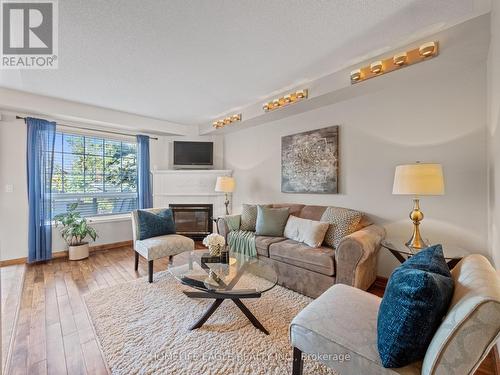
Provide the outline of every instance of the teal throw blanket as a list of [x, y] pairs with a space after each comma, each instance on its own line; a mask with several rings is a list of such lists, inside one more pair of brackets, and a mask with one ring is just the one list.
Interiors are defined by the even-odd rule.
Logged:
[[257, 255], [255, 241], [255, 232], [250, 231], [235, 230], [237, 231], [230, 231], [227, 238], [229, 247], [233, 252], [240, 253], [246, 256], [254, 257]]

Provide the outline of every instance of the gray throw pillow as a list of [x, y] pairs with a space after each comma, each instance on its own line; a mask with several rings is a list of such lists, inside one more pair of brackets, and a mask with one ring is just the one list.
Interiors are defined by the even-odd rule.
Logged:
[[256, 235], [282, 237], [289, 215], [289, 208], [270, 208], [262, 206], [257, 206], [256, 234]]

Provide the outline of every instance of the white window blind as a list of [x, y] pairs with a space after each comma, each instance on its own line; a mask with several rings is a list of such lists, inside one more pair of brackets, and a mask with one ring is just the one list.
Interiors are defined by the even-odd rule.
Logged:
[[137, 147], [135, 143], [94, 136], [89, 136], [57, 131], [54, 149], [54, 161], [52, 183], [52, 196], [53, 216], [65, 212], [70, 204], [78, 202], [78, 211], [84, 216], [91, 216], [115, 214], [129, 212], [137, 208], [138, 197], [137, 190]]

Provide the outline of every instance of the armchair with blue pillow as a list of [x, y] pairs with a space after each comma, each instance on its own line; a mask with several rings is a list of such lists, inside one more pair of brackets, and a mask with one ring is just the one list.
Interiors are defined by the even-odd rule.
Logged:
[[186, 251], [194, 251], [194, 241], [190, 238], [176, 234], [172, 210], [169, 208], [156, 208], [152, 209], [144, 209], [132, 211], [133, 246], [135, 253], [135, 270], [138, 271], [139, 255], [148, 260], [148, 282], [153, 283], [153, 268], [154, 260], [169, 257], [169, 262], [176, 255]]
[[[464, 257], [451, 271], [447, 267], [440, 244], [421, 251], [397, 268], [391, 275], [383, 298], [346, 285], [334, 285], [297, 315], [290, 325], [290, 340], [293, 347], [293, 375], [302, 374], [303, 357], [310, 355], [342, 375], [377, 374], [473, 374], [500, 337], [500, 276], [485, 257], [477, 254]], [[348, 360], [339, 361], [340, 357]]]

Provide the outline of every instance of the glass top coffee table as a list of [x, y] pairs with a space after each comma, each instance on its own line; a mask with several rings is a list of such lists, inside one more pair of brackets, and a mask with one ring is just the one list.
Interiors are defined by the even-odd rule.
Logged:
[[183, 284], [193, 288], [193, 291], [184, 291], [185, 295], [191, 298], [201, 298], [216, 299], [213, 303], [197, 322], [191, 326], [190, 330], [200, 328], [226, 299], [232, 300], [256, 328], [269, 335], [269, 333], [247, 307], [243, 303], [240, 299], [255, 298], [260, 298], [262, 294], [273, 288], [277, 284], [278, 276], [271, 266], [255, 257], [250, 257], [237, 253], [230, 252], [228, 262], [223, 263], [219, 260], [205, 259], [202, 255], [208, 255], [206, 250], [192, 252], [178, 265], [169, 267], [170, 273]]

